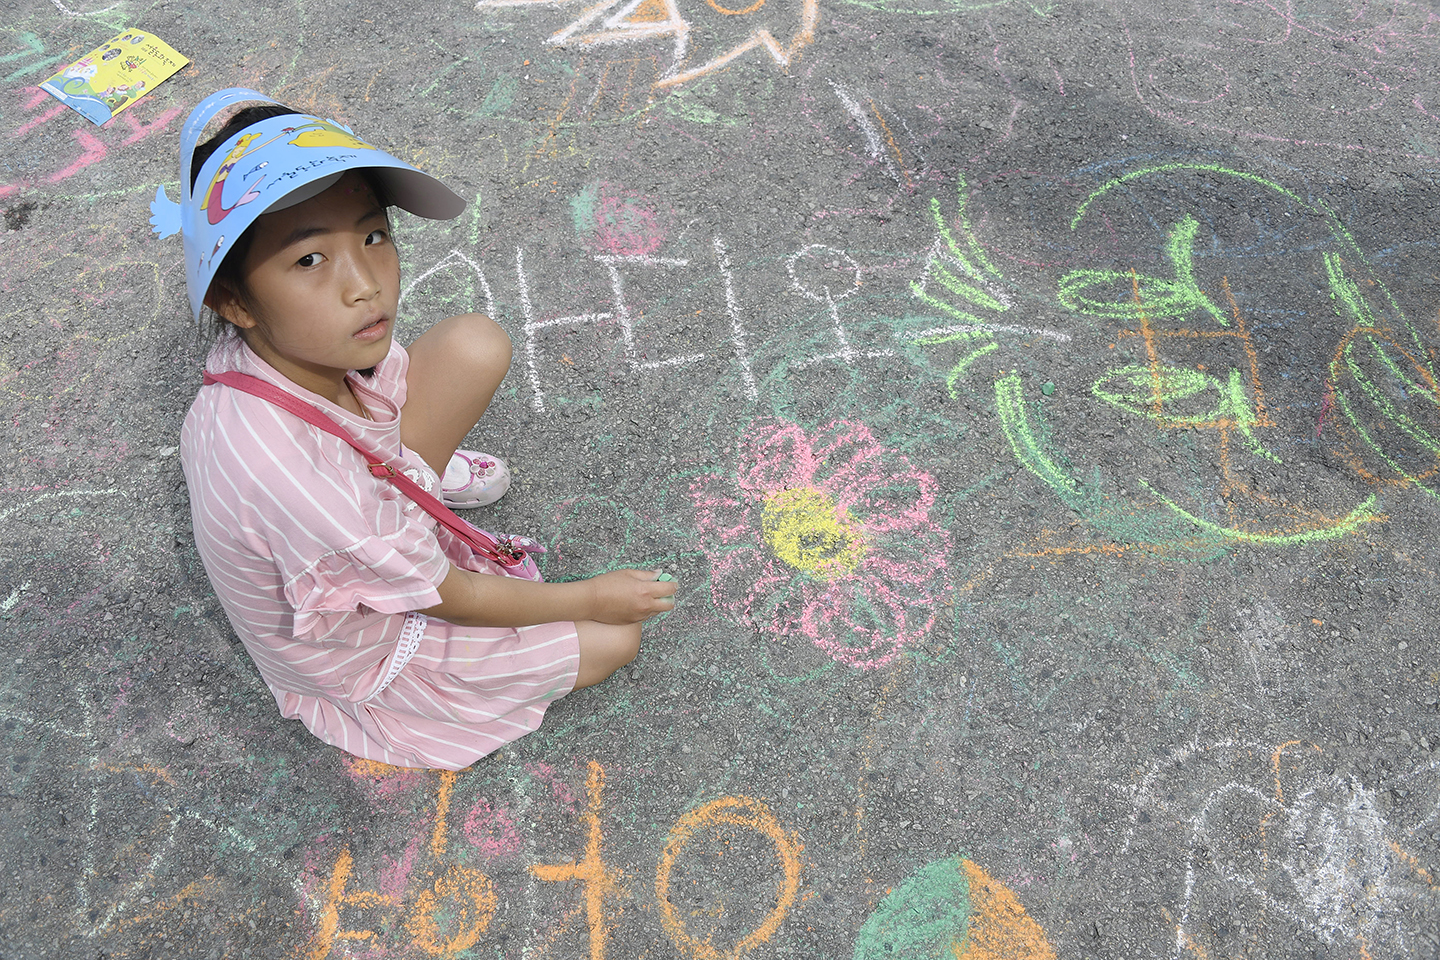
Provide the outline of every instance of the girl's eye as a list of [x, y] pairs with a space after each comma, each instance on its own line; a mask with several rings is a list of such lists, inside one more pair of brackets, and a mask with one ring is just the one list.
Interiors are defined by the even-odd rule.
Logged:
[[386, 231], [382, 229], [376, 229], [367, 235], [365, 242], [367, 246], [384, 242], [387, 237]]
[[312, 267], [318, 265], [322, 259], [322, 255], [315, 253], [311, 253], [302, 257], [297, 260], [297, 265], [303, 267]]

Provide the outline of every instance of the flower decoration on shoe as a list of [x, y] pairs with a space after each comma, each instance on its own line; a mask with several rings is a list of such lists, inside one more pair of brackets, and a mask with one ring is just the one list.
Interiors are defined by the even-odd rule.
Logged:
[[488, 505], [500, 499], [509, 488], [511, 476], [506, 464], [494, 455], [458, 449], [448, 464], [441, 482], [441, 498], [444, 504], [452, 509], [464, 509]]
[[863, 670], [882, 666], [929, 633], [949, 587], [946, 533], [931, 518], [936, 486], [930, 475], [915, 468], [905, 455], [880, 445], [863, 423], [841, 420], [812, 433], [793, 423], [763, 418], [752, 423], [739, 445], [739, 464], [733, 477], [709, 475], [695, 479], [690, 492], [712, 567], [712, 594], [717, 606], [758, 627], [766, 623], [775, 635], [800, 634], [838, 662]]

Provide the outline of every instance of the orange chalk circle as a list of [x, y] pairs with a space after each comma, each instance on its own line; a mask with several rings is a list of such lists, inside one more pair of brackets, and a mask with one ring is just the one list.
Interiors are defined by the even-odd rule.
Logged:
[[[799, 886], [801, 869], [800, 852], [803, 848], [796, 838], [785, 831], [769, 808], [757, 799], [732, 795], [712, 801], [683, 815], [672, 828], [657, 867], [655, 888], [664, 929], [678, 948], [698, 960], [732, 960], [770, 939], [778, 929], [795, 901]], [[741, 939], [729, 951], [722, 951], [709, 942], [692, 937], [670, 896], [671, 875], [677, 858], [700, 830], [717, 830], [726, 827], [735, 827], [754, 831], [772, 841], [785, 876], [775, 906], [756, 929]]]
[[767, 0], [758, 0], [746, 8], [737, 10], [727, 8], [722, 6], [714, 0], [706, 0], [707, 4], [713, 9], [721, 14], [733, 16], [740, 16], [747, 15], [754, 12], [762, 7]]
[[[414, 943], [429, 955], [436, 957], [452, 957], [474, 946], [488, 927], [495, 914], [498, 900], [492, 884], [486, 874], [455, 864], [437, 878], [432, 887], [419, 895], [412, 913], [406, 920], [406, 928], [414, 939]], [[445, 940], [435, 914], [443, 909], [448, 916], [446, 926], [454, 929], [454, 933]]]

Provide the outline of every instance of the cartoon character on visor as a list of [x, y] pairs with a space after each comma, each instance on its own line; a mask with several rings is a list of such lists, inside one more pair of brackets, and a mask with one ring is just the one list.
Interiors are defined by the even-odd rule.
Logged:
[[182, 233], [189, 298], [195, 320], [199, 319], [207, 290], [230, 246], [262, 213], [292, 206], [326, 190], [347, 170], [368, 169], [384, 187], [387, 201], [415, 215], [431, 219], [451, 219], [463, 211], [466, 202], [439, 181], [355, 136], [346, 126], [314, 115], [288, 114], [256, 122], [215, 151], [192, 180], [191, 157], [206, 125], [228, 106], [251, 101], [274, 104], [278, 102], [251, 89], [230, 88], [211, 95], [192, 111], [181, 131], [181, 199], [178, 204], [168, 199], [163, 187], [157, 188], [150, 223], [161, 238]]

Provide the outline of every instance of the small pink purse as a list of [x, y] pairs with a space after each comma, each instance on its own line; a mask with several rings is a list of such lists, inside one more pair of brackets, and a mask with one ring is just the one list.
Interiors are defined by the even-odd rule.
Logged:
[[219, 383], [264, 399], [346, 442], [363, 456], [371, 475], [390, 480], [408, 497], [468, 545], [478, 554], [506, 568], [509, 575], [537, 581], [541, 579], [538, 568], [530, 554], [544, 552], [544, 548], [530, 538], [491, 534], [469, 523], [408, 477], [369, 451], [336, 422], [313, 406], [261, 379], [238, 372], [215, 373], [205, 370], [204, 384]]

